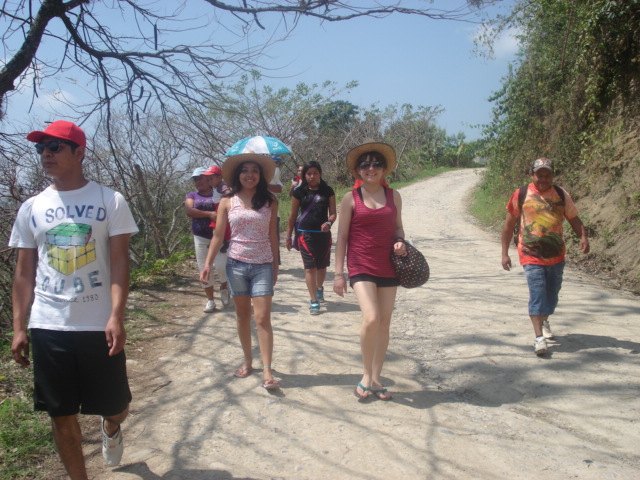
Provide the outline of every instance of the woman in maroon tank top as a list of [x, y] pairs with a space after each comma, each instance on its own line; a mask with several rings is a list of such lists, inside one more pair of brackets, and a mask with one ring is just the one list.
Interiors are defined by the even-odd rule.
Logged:
[[336, 272], [334, 282], [334, 292], [342, 297], [347, 290], [344, 268], [344, 261], [346, 256], [350, 284], [356, 294], [363, 318], [360, 334], [361, 349], [363, 364], [363, 376], [353, 392], [360, 399], [366, 399], [373, 395], [382, 400], [389, 400], [393, 397], [382, 385], [380, 377], [388, 346], [390, 325], [398, 283], [390, 258], [392, 248], [398, 255], [406, 255], [403, 239], [404, 233], [401, 217], [401, 198], [399, 193], [380, 184], [385, 176], [395, 168], [396, 160], [394, 148], [387, 144], [368, 141], [347, 153], [347, 166], [356, 179], [360, 178], [363, 182], [360, 187], [345, 195], [340, 205], [339, 222], [335, 255]]

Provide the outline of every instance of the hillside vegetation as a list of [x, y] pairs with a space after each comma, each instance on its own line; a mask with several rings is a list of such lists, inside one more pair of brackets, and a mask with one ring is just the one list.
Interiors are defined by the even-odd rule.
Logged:
[[591, 254], [571, 259], [591, 272], [609, 279], [620, 285], [640, 293], [640, 105], [640, 1], [522, 1], [510, 16], [502, 19], [497, 31], [515, 27], [521, 32], [521, 55], [493, 99], [495, 103], [493, 122], [485, 128], [488, 148], [487, 155], [491, 160], [483, 185], [484, 195], [504, 199], [518, 187], [528, 181], [527, 169], [535, 158], [544, 156], [554, 158], [558, 167], [556, 183], [567, 188], [575, 200], [591, 237], [592, 249]]

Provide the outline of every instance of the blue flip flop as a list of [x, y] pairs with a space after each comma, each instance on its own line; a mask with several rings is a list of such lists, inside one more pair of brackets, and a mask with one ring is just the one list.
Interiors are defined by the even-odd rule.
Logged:
[[358, 387], [364, 391], [365, 393], [371, 391], [371, 387], [365, 387], [360, 383], [362, 382], [359, 382], [354, 390], [354, 395], [358, 398], [363, 400], [369, 398], [370, 395], [366, 394], [359, 394], [358, 391]]
[[388, 401], [392, 399], [393, 398], [391, 394], [389, 394], [387, 389], [383, 387], [383, 388], [372, 390], [373, 395], [374, 395], [379, 399], [383, 401]]

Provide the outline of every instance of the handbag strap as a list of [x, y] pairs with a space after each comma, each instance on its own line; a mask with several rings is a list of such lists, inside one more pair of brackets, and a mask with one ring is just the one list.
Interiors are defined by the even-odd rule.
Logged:
[[300, 224], [305, 216], [307, 215], [313, 206], [319, 199], [319, 193], [317, 193], [314, 197], [309, 205], [301, 215], [297, 223]]

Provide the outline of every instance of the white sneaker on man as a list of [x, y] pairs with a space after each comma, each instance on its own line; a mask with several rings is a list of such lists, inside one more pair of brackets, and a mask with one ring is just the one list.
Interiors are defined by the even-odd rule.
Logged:
[[214, 300], [208, 300], [204, 309], [203, 310], [204, 313], [209, 313], [214, 312], [216, 308], [216, 304]]
[[123, 436], [119, 425], [117, 432], [111, 437], [108, 436], [104, 429], [104, 417], [101, 417], [101, 421], [102, 441], [103, 445], [102, 449], [103, 457], [107, 466], [116, 466], [120, 463], [123, 453]]
[[541, 337], [537, 337], [534, 343], [534, 353], [539, 356], [542, 355], [546, 354], [548, 349], [546, 340], [542, 335]]
[[543, 322], [542, 327], [542, 332], [545, 339], [553, 339], [554, 335], [550, 328], [550, 324], [548, 320]]
[[229, 306], [230, 302], [230, 297], [229, 290], [225, 288], [220, 290], [220, 299], [223, 306], [225, 307]]

